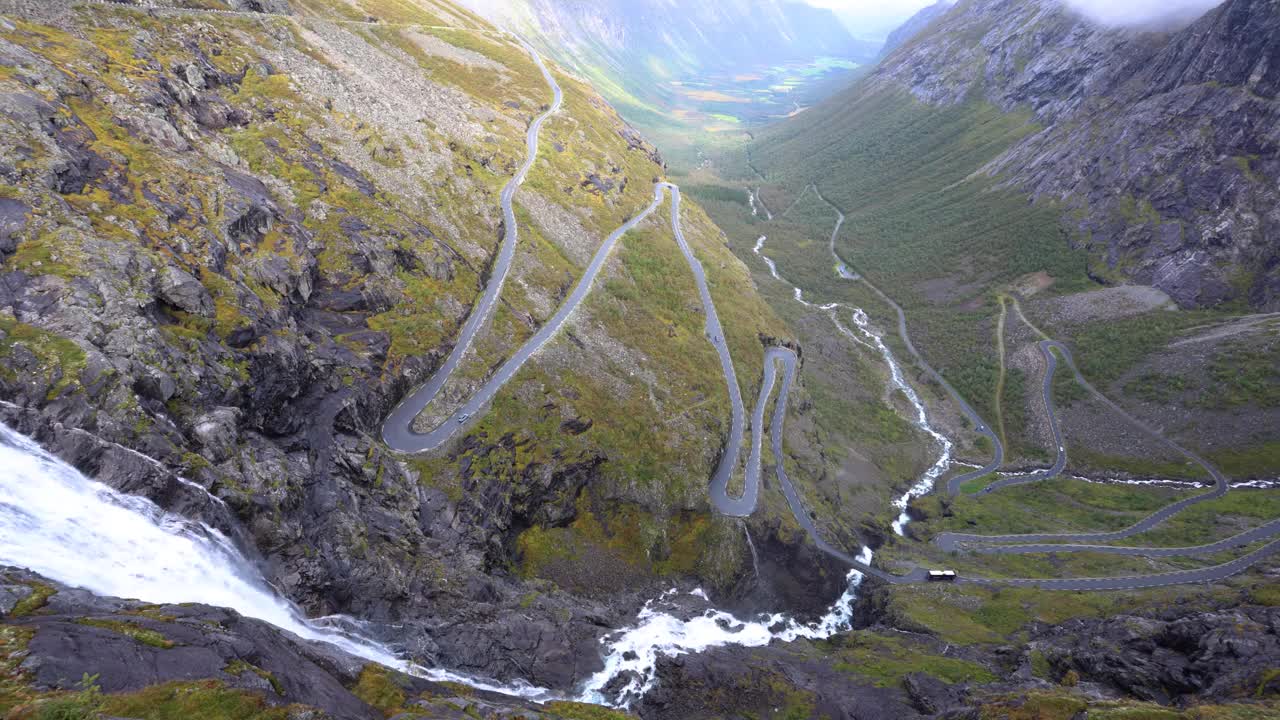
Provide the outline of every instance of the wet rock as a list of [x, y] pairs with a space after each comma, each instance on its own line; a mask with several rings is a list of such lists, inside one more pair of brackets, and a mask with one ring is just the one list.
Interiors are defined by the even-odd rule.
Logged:
[[240, 414], [239, 408], [221, 407], [204, 414], [195, 420], [192, 431], [197, 441], [212, 461], [219, 462], [231, 457], [237, 446], [239, 437], [238, 422]]
[[925, 714], [934, 715], [953, 708], [962, 707], [965, 694], [963, 687], [950, 684], [923, 672], [908, 673], [903, 679], [903, 687], [916, 709]]
[[171, 399], [177, 391], [177, 384], [171, 375], [157, 368], [145, 368], [135, 381], [134, 388], [142, 396], [164, 403]]
[[[20, 662], [36, 689], [71, 689], [84, 674], [95, 675], [103, 692], [128, 692], [171, 681], [219, 680], [230, 687], [251, 691], [272, 706], [300, 702], [340, 719], [363, 720], [384, 717], [347, 690], [365, 663], [331, 646], [308, 643], [259, 620], [244, 617], [233, 611], [201, 605], [146, 606], [139, 602], [97, 597], [85, 591], [70, 589], [23, 571], [0, 567], [0, 597], [29, 590], [26, 584], [37, 581], [52, 585], [56, 591], [41, 613], [7, 621], [35, 631]], [[154, 633], [155, 640], [146, 643], [112, 628], [89, 623], [136, 628]], [[418, 691], [435, 687], [423, 681]]]
[[256, 245], [271, 228], [278, 211], [265, 185], [255, 177], [229, 168], [224, 168], [223, 173], [228, 186], [233, 192], [232, 198], [227, 201], [226, 216], [231, 219], [226, 228], [226, 233], [229, 239], [242, 244]]

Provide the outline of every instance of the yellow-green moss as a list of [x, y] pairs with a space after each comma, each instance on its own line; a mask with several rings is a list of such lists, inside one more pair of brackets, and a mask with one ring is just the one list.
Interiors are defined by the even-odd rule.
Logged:
[[151, 687], [137, 692], [118, 695], [108, 695], [103, 698], [102, 712], [108, 715], [135, 718], [141, 720], [285, 720], [299, 708], [295, 706], [271, 707], [259, 694], [228, 688], [219, 681], [210, 680], [197, 682], [175, 682]]
[[545, 704], [544, 709], [555, 717], [567, 720], [630, 720], [633, 716], [627, 713], [610, 709], [597, 705], [560, 701]]
[[267, 681], [277, 695], [284, 695], [284, 691], [281, 684], [274, 674], [264, 669], [240, 659], [235, 659], [224, 668], [224, 672], [233, 675], [238, 676], [246, 672], [250, 672]]
[[396, 681], [393, 671], [379, 665], [369, 664], [362, 671], [355, 686], [351, 690], [354, 695], [373, 707], [390, 716], [402, 709], [407, 698], [405, 691]]
[[131, 622], [110, 619], [96, 618], [84, 618], [77, 620], [79, 624], [101, 628], [129, 637], [140, 643], [153, 647], [164, 649], [169, 649], [175, 647], [175, 643], [167, 638], [160, 632], [146, 628]]
[[31, 594], [19, 601], [9, 613], [10, 617], [19, 617], [33, 614], [43, 608], [56, 591], [52, 586], [36, 581], [24, 583], [32, 590]]

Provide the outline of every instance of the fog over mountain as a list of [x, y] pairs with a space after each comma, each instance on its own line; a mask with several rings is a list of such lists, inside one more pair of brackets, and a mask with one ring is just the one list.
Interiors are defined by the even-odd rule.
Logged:
[[1145, 25], [1190, 22], [1208, 10], [1221, 4], [1222, 0], [1128, 0], [1124, 2], [1116, 2], [1112, 0], [1064, 0], [1065, 4], [1097, 21], [1110, 25], [1141, 26]]
[[[1110, 0], [1061, 0], [1065, 4], [1099, 22], [1114, 26], [1137, 26], [1175, 24], [1186, 24], [1209, 9], [1221, 4], [1221, 0], [1129, 0], [1121, 3]], [[932, 4], [929, 0], [806, 0], [809, 4], [834, 10], [857, 37], [884, 37], [919, 11]]]

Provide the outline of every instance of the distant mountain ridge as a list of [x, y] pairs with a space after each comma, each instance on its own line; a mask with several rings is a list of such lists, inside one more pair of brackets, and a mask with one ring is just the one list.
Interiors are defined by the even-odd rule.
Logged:
[[[676, 110], [708, 111], [699, 103], [725, 103], [712, 111], [737, 119], [737, 109], [751, 104], [742, 94], [730, 98], [708, 83], [740, 78], [745, 82], [759, 80], [768, 69], [832, 57], [864, 64], [875, 60], [878, 42], [855, 39], [832, 11], [792, 0], [692, 0], [678, 3], [671, 0], [465, 0], [474, 11], [529, 39], [541, 51], [593, 83], [619, 112], [671, 155], [681, 153], [688, 130], [698, 123]], [[792, 101], [774, 109], [775, 116], [792, 111]], [[813, 98], [797, 93], [795, 103], [811, 104]]]
[[[890, 55], [858, 86], [813, 112], [834, 115], [874, 94], [907, 92], [926, 107], [959, 107], [985, 101], [1005, 113], [1028, 112], [1038, 128], [1012, 144], [979, 169], [982, 174], [998, 178], [1004, 186], [1062, 206], [1066, 224], [1091, 255], [1090, 274], [1107, 282], [1130, 281], [1159, 287], [1187, 308], [1237, 300], [1261, 309], [1280, 309], [1280, 160], [1276, 157], [1280, 142], [1280, 3], [1275, 0], [1229, 0], [1180, 31], [1161, 33], [1103, 27], [1054, 0], [964, 0]], [[820, 121], [802, 118], [792, 121], [823, 132]]]
[[869, 54], [867, 45], [853, 38], [832, 11], [786, 0], [697, 0], [677, 3], [666, 0], [602, 0], [594, 3], [581, 0], [468, 0], [469, 4], [483, 14], [503, 20], [546, 40], [581, 62], [607, 57], [616, 68], [645, 68], [659, 77], [697, 69], [730, 69], [740, 65], [797, 61], [824, 55]]
[[880, 52], [880, 58], [885, 57], [923, 31], [931, 23], [955, 5], [956, 0], [939, 0], [936, 2], [920, 10], [896, 29], [889, 33]]

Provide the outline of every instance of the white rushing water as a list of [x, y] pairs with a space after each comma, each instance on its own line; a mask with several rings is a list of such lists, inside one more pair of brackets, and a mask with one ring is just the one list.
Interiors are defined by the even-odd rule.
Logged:
[[[645, 604], [633, 625], [601, 639], [606, 648], [604, 668], [589, 678], [579, 701], [625, 707], [647, 694], [657, 683], [656, 667], [659, 657], [673, 657], [725, 646], [757, 647], [767, 645], [775, 640], [788, 642], [803, 638], [824, 639], [851, 629], [853, 617], [852, 605], [864, 576], [855, 570], [848, 573], [846, 590], [825, 615], [812, 623], [801, 623], [781, 613], [763, 614], [752, 620], [743, 620], [723, 611], [710, 608], [686, 620], [672, 613], [679, 591], [672, 590]], [[627, 683], [615, 693], [605, 694], [605, 687], [619, 676], [627, 678]], [[858, 559], [869, 564], [872, 560], [872, 551], [864, 546]], [[689, 594], [705, 599], [705, 593], [696, 590]]]
[[892, 384], [904, 394], [915, 410], [917, 427], [932, 437], [943, 450], [937, 460], [905, 494], [894, 501], [894, 506], [900, 510], [900, 516], [891, 524], [895, 533], [901, 537], [910, 519], [907, 508], [911, 500], [931, 492], [938, 478], [951, 466], [953, 443], [946, 437], [934, 429], [929, 421], [927, 411], [915, 390], [906, 380], [893, 354], [881, 337], [872, 330], [869, 318], [860, 308], [853, 313], [853, 320], [859, 328], [878, 348], [890, 369]]
[[198, 603], [234, 609], [243, 615], [259, 619], [305, 639], [332, 644], [358, 657], [437, 681], [448, 680], [534, 699], [549, 697], [549, 691], [521, 683], [506, 687], [438, 669], [421, 668], [397, 656], [391, 649], [358, 633], [359, 622], [339, 616], [310, 621], [293, 605], [275, 593], [252, 564], [218, 530], [165, 511], [144, 498], [123, 494], [86, 477], [18, 432], [0, 424], [0, 522], [0, 564], [23, 567], [66, 585], [85, 588], [99, 595], [135, 599], [153, 603]]
[[[875, 332], [866, 313], [861, 308], [851, 308], [853, 322], [869, 342], [862, 341], [840, 322], [836, 314], [841, 305], [835, 303], [822, 305], [816, 305], [805, 300], [801, 289], [781, 276], [774, 261], [762, 252], [768, 236], [760, 236], [752, 250], [766, 264], [773, 278], [792, 286], [795, 300], [806, 307], [817, 308], [828, 312], [839, 331], [852, 340], [879, 352], [890, 370], [892, 385], [902, 391], [916, 412], [915, 425], [933, 438], [941, 449], [941, 453], [935, 462], [906, 493], [892, 503], [901, 512], [891, 526], [897, 535], [902, 536], [910, 518], [906, 510], [911, 500], [931, 492], [938, 478], [951, 467], [953, 444], [949, 439], [934, 429], [929, 421], [927, 410], [914, 389], [907, 381], [895, 357], [880, 335]], [[844, 279], [855, 280], [859, 277], [849, 271], [840, 263], [837, 267], [837, 273]]]

